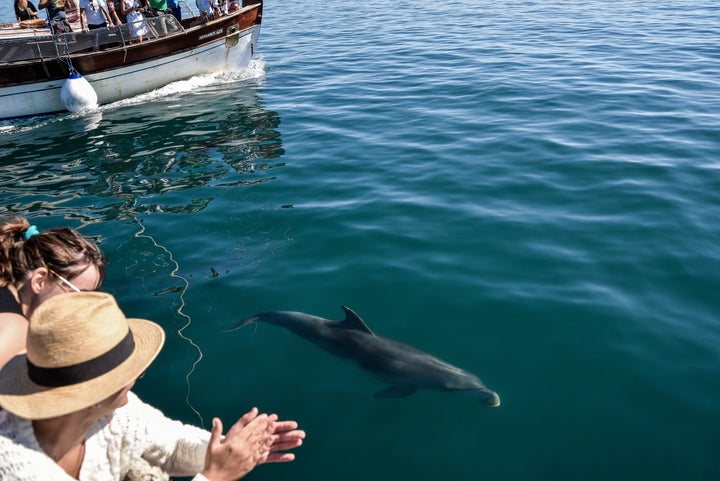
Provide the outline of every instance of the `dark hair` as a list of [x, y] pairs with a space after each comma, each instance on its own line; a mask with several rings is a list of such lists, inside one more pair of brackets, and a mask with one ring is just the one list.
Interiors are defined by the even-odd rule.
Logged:
[[101, 286], [105, 279], [105, 268], [107, 260], [100, 249], [95, 243], [71, 228], [55, 228], [40, 232], [26, 239], [25, 235], [30, 227], [29, 222], [20, 216], [4, 220], [0, 225], [0, 287], [5, 287], [11, 284], [15, 284], [29, 272], [40, 267], [44, 267], [70, 280], [85, 271], [90, 264], [96, 266], [99, 272]]

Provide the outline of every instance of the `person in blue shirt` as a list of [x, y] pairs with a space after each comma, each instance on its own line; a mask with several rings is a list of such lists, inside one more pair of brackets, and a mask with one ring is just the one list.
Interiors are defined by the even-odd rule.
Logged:
[[175, 17], [178, 21], [182, 20], [182, 12], [177, 2], [177, 0], [167, 0], [167, 5], [171, 12]]

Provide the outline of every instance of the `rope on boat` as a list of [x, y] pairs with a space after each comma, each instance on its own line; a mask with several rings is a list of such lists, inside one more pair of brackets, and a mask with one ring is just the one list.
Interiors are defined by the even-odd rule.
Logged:
[[[48, 11], [47, 16], [47, 22], [50, 28], [56, 53], [56, 58], [66, 64], [68, 71], [68, 75], [73, 75], [78, 73], [74, 68], [70, 54], [70, 47], [67, 38], [68, 32], [57, 32], [53, 26]], [[60, 51], [58, 47], [60, 42], [58, 41], [61, 36], [65, 49], [64, 56]]]
[[204, 428], [204, 420], [201, 414], [192, 404], [190, 400], [191, 389], [190, 382], [190, 377], [203, 357], [203, 353], [200, 347], [189, 337], [184, 334], [184, 330], [189, 327], [192, 321], [190, 316], [183, 312], [185, 305], [184, 295], [189, 287], [189, 281], [182, 276], [177, 274], [180, 267], [178, 263], [175, 259], [171, 251], [164, 246], [160, 244], [149, 234], [145, 234], [145, 226], [135, 217], [136, 221], [140, 227], [140, 231], [133, 236], [139, 238], [145, 238], [150, 240], [154, 246], [162, 250], [167, 254], [170, 261], [174, 267], [168, 276], [181, 280], [183, 284], [179, 297], [180, 305], [176, 311], [179, 316], [183, 317], [186, 321], [176, 332], [178, 336], [194, 348], [197, 352], [198, 356], [192, 364], [185, 377], [187, 389], [186, 398], [186, 403], [190, 408], [198, 417], [200, 422], [200, 426]]
[[[64, 60], [58, 53], [58, 58], [66, 64], [68, 68], [68, 74], [69, 76], [77, 74], [77, 72], [74, 67], [72, 61], [70, 54], [70, 48], [67, 39], [67, 35], [68, 34], [64, 33], [60, 35], [62, 35], [65, 46], [65, 56]], [[57, 40], [55, 43], [56, 47], [57, 52]]]

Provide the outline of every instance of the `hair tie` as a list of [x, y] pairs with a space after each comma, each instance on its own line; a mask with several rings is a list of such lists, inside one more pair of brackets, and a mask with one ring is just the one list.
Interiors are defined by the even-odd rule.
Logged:
[[25, 232], [24, 235], [24, 239], [27, 240], [31, 238], [31, 237], [40, 233], [38, 229], [35, 225], [31, 225]]

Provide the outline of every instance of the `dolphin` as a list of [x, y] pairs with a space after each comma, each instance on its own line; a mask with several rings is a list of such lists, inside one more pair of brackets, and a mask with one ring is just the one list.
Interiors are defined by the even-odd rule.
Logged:
[[486, 387], [478, 377], [407, 344], [375, 335], [357, 314], [347, 306], [341, 306], [346, 315], [344, 321], [333, 321], [300, 312], [284, 311], [263, 312], [242, 320], [234, 329], [238, 329], [255, 322], [263, 322], [287, 328], [291, 331], [336, 356], [352, 360], [391, 386], [374, 394], [376, 398], [400, 398], [410, 395], [419, 389], [429, 389], [443, 391], [461, 391], [469, 393], [475, 398], [489, 406], [500, 406], [500, 400], [498, 395]]

